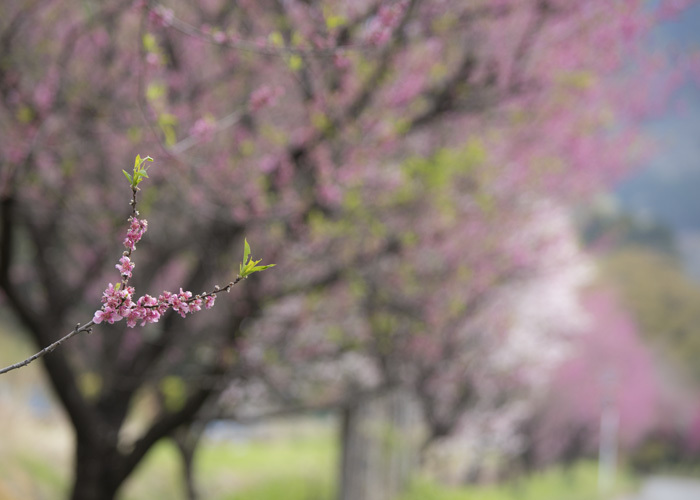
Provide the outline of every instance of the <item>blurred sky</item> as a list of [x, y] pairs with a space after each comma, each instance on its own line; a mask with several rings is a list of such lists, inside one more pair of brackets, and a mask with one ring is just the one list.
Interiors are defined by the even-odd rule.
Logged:
[[[686, 85], [677, 92], [668, 110], [662, 115], [648, 122], [645, 127], [656, 142], [656, 153], [650, 160], [647, 166], [619, 184], [615, 190], [623, 209], [659, 221], [674, 230], [680, 250], [692, 275], [700, 278], [700, 86], [695, 82]], [[694, 5], [673, 21], [665, 22], [656, 28], [650, 40], [650, 50], [659, 49], [672, 52], [682, 51], [687, 52], [700, 51], [700, 2], [696, 1]]]

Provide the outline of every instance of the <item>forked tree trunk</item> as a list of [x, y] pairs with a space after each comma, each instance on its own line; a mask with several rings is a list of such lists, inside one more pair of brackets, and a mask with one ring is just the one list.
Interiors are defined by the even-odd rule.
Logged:
[[205, 425], [198, 423], [178, 429], [173, 435], [173, 439], [179, 451], [182, 463], [183, 471], [183, 478], [188, 500], [197, 500], [199, 497], [197, 490], [194, 472], [194, 457], [204, 431]]

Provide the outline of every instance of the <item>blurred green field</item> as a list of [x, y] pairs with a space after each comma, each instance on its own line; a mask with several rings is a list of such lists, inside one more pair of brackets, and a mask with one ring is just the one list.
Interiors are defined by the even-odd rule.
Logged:
[[[216, 500], [335, 500], [334, 486], [336, 475], [336, 450], [330, 426], [320, 428], [320, 435], [312, 436], [307, 432], [303, 435], [239, 441], [206, 441], [197, 453], [195, 460], [197, 486], [202, 498]], [[601, 497], [597, 491], [597, 465], [593, 462], [583, 462], [569, 468], [556, 468], [503, 485], [444, 487], [424, 478], [416, 480], [401, 500], [600, 500], [613, 496]], [[12, 500], [23, 498], [62, 498], [66, 492], [68, 467], [55, 467], [55, 455], [35, 453], [26, 450], [12, 457], [6, 456], [0, 461], [13, 466], [0, 468], [0, 500]], [[175, 445], [169, 441], [164, 441], [155, 447], [122, 490], [121, 500], [143, 500], [156, 498], [185, 499], [180, 460]], [[619, 479], [615, 492], [630, 490], [635, 485], [631, 475], [623, 474]], [[19, 479], [23, 484], [15, 484]]]
[[633, 477], [626, 473], [620, 474], [612, 491], [605, 495], [599, 494], [597, 480], [598, 471], [596, 462], [581, 462], [571, 467], [558, 467], [504, 484], [479, 486], [465, 486], [452, 489], [443, 487], [425, 480], [416, 481], [411, 490], [401, 500], [568, 500], [605, 500], [634, 488], [635, 484]]
[[[195, 470], [197, 486], [203, 498], [221, 500], [235, 500], [291, 499], [319, 500], [333, 498], [333, 484], [335, 480], [335, 447], [329, 429], [320, 428], [319, 436], [279, 437], [236, 442], [209, 441], [197, 451], [195, 459]], [[150, 498], [183, 498], [183, 488], [181, 466], [176, 447], [169, 441], [158, 445], [148, 456], [145, 463], [140, 467], [126, 485], [123, 496], [124, 500], [138, 500]]]
[[[336, 449], [329, 428], [322, 430], [322, 436], [304, 436], [235, 443], [209, 443], [200, 450], [196, 458], [197, 479], [202, 498], [222, 500], [334, 500], [335, 496], [333, 487], [336, 475]], [[466, 486], [451, 488], [440, 486], [427, 479], [417, 479], [401, 500], [600, 500], [612, 497], [599, 495], [597, 487], [597, 464], [593, 462], [582, 462], [568, 468], [555, 468], [504, 485]], [[139, 500], [149, 498], [183, 498], [182, 482], [172, 478], [181, 478], [180, 465], [175, 447], [165, 441], [154, 450], [126, 487], [123, 498], [127, 500]], [[630, 474], [621, 474], [613, 494], [632, 489], [635, 482]]]

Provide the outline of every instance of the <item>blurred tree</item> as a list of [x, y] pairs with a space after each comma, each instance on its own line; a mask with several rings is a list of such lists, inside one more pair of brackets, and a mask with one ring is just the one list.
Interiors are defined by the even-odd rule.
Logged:
[[601, 416], [607, 406], [616, 422], [616, 431], [613, 437], [615, 447], [628, 452], [658, 426], [664, 418], [658, 412], [662, 405], [661, 382], [659, 367], [650, 350], [644, 345], [631, 316], [619, 306], [612, 294], [595, 290], [588, 292], [585, 303], [589, 317], [586, 329], [574, 338], [571, 353], [557, 369], [550, 390], [540, 401], [530, 421], [524, 458], [530, 460], [529, 466], [540, 466], [558, 461], [571, 462], [585, 456], [596, 456], [601, 436]]
[[[428, 159], [413, 159], [396, 168], [402, 188], [392, 196], [362, 199], [346, 209], [342, 220], [314, 217], [314, 241], [351, 240], [373, 247], [388, 239], [395, 242], [392, 250], [347, 272], [349, 279], [320, 295], [289, 297], [248, 325], [252, 333], [242, 357], [268, 386], [268, 405], [274, 408], [341, 408], [342, 430], [341, 498], [389, 498], [403, 487], [420, 452], [436, 441], [452, 435], [471, 412], [505, 412], [508, 405], [521, 405], [528, 391], [542, 385], [568, 342], [568, 334], [578, 326], [577, 291], [587, 277], [587, 264], [577, 249], [576, 238], [564, 212], [554, 204], [539, 199], [536, 203], [501, 189], [482, 150], [474, 144], [456, 151], [443, 151]], [[221, 401], [235, 418], [237, 407], [253, 406], [235, 398]], [[464, 245], [465, 241], [479, 241], [479, 245]]]
[[605, 258], [603, 271], [610, 281], [618, 290], [624, 303], [632, 313], [644, 338], [666, 356], [667, 361], [673, 364], [682, 376], [689, 377], [696, 385], [700, 380], [700, 369], [696, 360], [700, 352], [700, 287], [686, 275], [678, 261], [661, 254], [641, 248], [628, 248], [613, 253]]
[[[635, 156], [637, 129], [628, 126], [677, 84], [680, 70], [668, 71], [662, 60], [639, 52], [637, 43], [669, 7], [665, 1], [656, 12], [639, 0], [578, 2], [563, 0], [476, 2], [444, 1], [353, 2], [241, 1], [170, 2], [168, 7], [154, 2], [10, 1], [0, 5], [0, 208], [0, 285], [5, 299], [38, 347], [47, 345], [93, 311], [115, 259], [128, 196], [116, 187], [136, 148], [161, 151], [164, 161], [150, 171], [153, 184], [140, 206], [152, 225], [137, 264], [143, 271], [133, 284], [153, 291], [184, 282], [187, 289], [198, 290], [235, 275], [242, 239], [245, 234], [280, 271], [232, 292], [231, 307], [184, 323], [172, 313], [156, 326], [136, 331], [117, 326], [42, 358], [53, 388], [76, 432], [73, 499], [111, 498], [157, 440], [190, 423], [206, 402], [220, 394], [232, 379], [243, 377], [241, 326], [268, 310], [272, 303], [306, 290], [319, 293], [363, 270], [363, 264], [394, 250], [393, 232], [367, 243], [350, 237], [312, 239], [314, 217], [339, 218], [354, 200], [376, 199], [402, 189], [395, 165], [416, 154], [425, 155], [476, 136], [494, 168], [495, 191], [536, 198], [540, 192], [561, 199], [590, 190], [626, 170]], [[138, 395], [144, 391], [160, 393], [167, 404], [149, 417], [142, 434], [133, 440], [122, 432]], [[446, 250], [479, 249], [456, 217], [441, 232]], [[428, 220], [420, 220], [415, 237], [425, 245], [435, 236]], [[264, 365], [274, 367], [278, 354], [267, 348]], [[299, 362], [319, 353], [309, 348]], [[438, 168], [424, 182], [441, 178]], [[482, 251], [483, 267], [493, 261]]]

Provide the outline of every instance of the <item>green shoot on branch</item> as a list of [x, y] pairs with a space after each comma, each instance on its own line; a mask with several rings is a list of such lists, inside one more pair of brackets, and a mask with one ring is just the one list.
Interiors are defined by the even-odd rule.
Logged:
[[138, 185], [144, 178], [148, 178], [147, 171], [148, 167], [143, 166], [145, 162], [153, 162], [153, 159], [149, 156], [142, 159], [138, 154], [135, 159], [134, 167], [133, 171], [133, 175], [131, 175], [124, 170], [123, 171], [131, 186], [132, 190], [136, 191], [138, 189]]
[[275, 264], [266, 265], [260, 266], [256, 265], [262, 260], [253, 261], [250, 257], [250, 247], [246, 239], [244, 239], [244, 250], [243, 261], [240, 265], [239, 278], [245, 278], [251, 274], [255, 272], [262, 271], [275, 266]]

